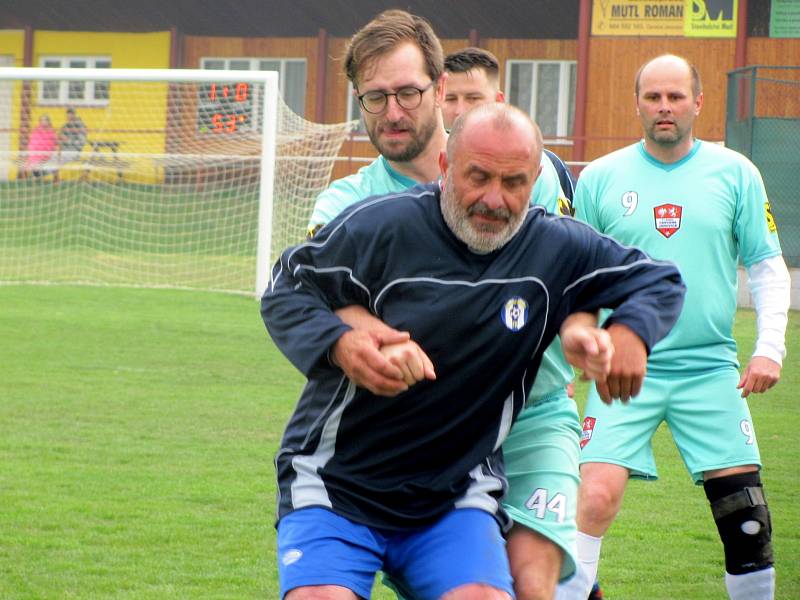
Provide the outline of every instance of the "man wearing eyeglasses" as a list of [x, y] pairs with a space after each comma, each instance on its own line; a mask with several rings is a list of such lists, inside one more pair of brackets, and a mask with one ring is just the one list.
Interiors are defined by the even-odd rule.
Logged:
[[442, 73], [443, 56], [439, 42], [430, 26], [420, 18], [398, 11], [386, 11], [353, 36], [345, 60], [345, 71], [357, 96], [368, 136], [381, 156], [357, 173], [334, 182], [317, 198], [309, 227], [310, 234], [332, 219], [353, 202], [377, 194], [402, 189], [436, 180], [439, 175], [437, 160], [440, 151], [445, 147], [447, 134], [444, 128], [440, 108], [443, 96]]
[[[402, 190], [415, 185], [436, 180], [439, 175], [437, 162], [439, 153], [444, 150], [447, 138], [441, 110], [444, 100], [445, 78], [441, 45], [431, 27], [424, 19], [403, 11], [391, 10], [381, 14], [352, 37], [345, 59], [345, 73], [353, 85], [369, 138], [380, 154], [374, 161], [354, 174], [335, 181], [318, 196], [309, 222], [309, 235], [313, 234], [353, 202], [378, 194]], [[554, 212], [559, 210], [558, 197], [564, 198], [556, 170], [549, 158], [542, 157], [542, 171], [533, 189], [531, 201]]]
[[[310, 236], [350, 205], [369, 196], [400, 191], [438, 178], [437, 158], [447, 141], [441, 109], [446, 92], [445, 64], [440, 44], [427, 21], [402, 11], [386, 11], [353, 36], [345, 58], [345, 70], [359, 100], [368, 135], [382, 155], [357, 173], [332, 183], [318, 198], [309, 225]], [[576, 508], [580, 427], [576, 408], [564, 389], [574, 376], [562, 353], [558, 341], [545, 353], [531, 397], [504, 447], [510, 487], [506, 508], [516, 522], [507, 542], [518, 600], [535, 600], [552, 597], [558, 580], [571, 576], [575, 568]], [[378, 394], [398, 394], [405, 382], [388, 376], [390, 370], [386, 363], [375, 365], [368, 348], [354, 349], [352, 363], [342, 367], [354, 383]], [[541, 158], [542, 170], [532, 190], [531, 203], [543, 206], [550, 212], [567, 214], [571, 207], [560, 188], [558, 174], [545, 154]], [[387, 327], [359, 307], [348, 307], [336, 313], [348, 324], [367, 333], [377, 347], [402, 341], [401, 334]]]

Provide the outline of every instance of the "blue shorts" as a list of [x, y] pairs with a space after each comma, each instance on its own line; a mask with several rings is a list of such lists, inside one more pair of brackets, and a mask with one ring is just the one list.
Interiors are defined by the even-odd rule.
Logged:
[[454, 509], [430, 527], [400, 531], [378, 529], [355, 523], [326, 509], [314, 507], [295, 511], [283, 517], [278, 524], [278, 565], [281, 599], [288, 591], [301, 586], [336, 585], [348, 588], [360, 597], [369, 598], [376, 573], [382, 569], [399, 591], [418, 600], [435, 600], [454, 588], [471, 583], [482, 583], [504, 590], [513, 597], [512, 579], [500, 526], [491, 514], [475, 509]]

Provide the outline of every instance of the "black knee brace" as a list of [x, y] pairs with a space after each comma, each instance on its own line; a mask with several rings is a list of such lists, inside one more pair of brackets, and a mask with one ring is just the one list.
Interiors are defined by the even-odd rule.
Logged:
[[771, 541], [771, 523], [769, 511], [758, 472], [754, 471], [704, 481], [704, 487], [724, 548], [726, 571], [734, 575], [747, 573], [770, 567], [773, 563], [773, 555]]

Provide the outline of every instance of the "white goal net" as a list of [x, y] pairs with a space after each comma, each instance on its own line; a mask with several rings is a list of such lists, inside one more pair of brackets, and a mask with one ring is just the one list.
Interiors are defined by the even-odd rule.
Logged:
[[296, 115], [279, 99], [277, 73], [181, 70], [45, 69], [0, 68], [0, 283], [58, 283], [182, 288], [254, 293], [263, 291], [272, 263], [283, 248], [302, 241], [315, 197], [328, 184], [334, 160], [354, 123], [326, 125], [311, 123]]

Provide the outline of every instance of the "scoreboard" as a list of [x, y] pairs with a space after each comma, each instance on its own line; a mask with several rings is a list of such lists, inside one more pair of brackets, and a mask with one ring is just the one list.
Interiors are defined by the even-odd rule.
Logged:
[[236, 83], [211, 83], [200, 86], [198, 102], [198, 113], [197, 117], [198, 130], [201, 134], [222, 135], [236, 134], [242, 132], [249, 132], [254, 129], [253, 116], [253, 86], [246, 81]]

